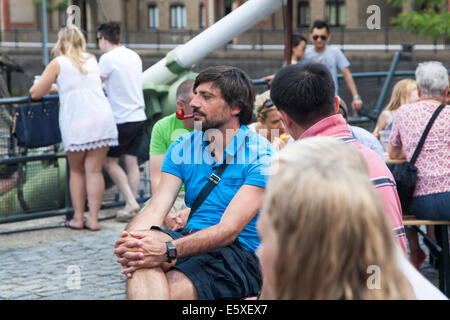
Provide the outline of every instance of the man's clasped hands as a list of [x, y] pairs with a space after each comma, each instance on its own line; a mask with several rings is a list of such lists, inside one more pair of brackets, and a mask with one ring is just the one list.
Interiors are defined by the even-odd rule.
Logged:
[[121, 264], [123, 268], [121, 272], [131, 279], [134, 271], [144, 268], [149, 268], [160, 267], [164, 270], [167, 270], [176, 263], [176, 259], [170, 263], [167, 262], [166, 245], [164, 241], [158, 235], [158, 233], [150, 230], [145, 230], [143, 231], [123, 231], [115, 244], [114, 254], [118, 257], [117, 262]]

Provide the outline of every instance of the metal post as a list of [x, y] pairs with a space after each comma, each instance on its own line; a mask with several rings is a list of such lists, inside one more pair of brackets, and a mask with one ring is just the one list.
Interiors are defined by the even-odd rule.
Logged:
[[293, 16], [293, 4], [292, 0], [287, 0], [287, 4], [283, 7], [283, 9], [286, 13], [284, 19], [285, 17], [285, 24], [284, 22], [285, 28], [285, 40], [284, 59], [286, 64], [291, 64], [292, 56], [292, 30], [293, 22], [292, 24]]
[[41, 0], [42, 18], [42, 45], [43, 61], [44, 69], [47, 65], [48, 63], [48, 59], [47, 40], [47, 24], [46, 5], [46, 0]]

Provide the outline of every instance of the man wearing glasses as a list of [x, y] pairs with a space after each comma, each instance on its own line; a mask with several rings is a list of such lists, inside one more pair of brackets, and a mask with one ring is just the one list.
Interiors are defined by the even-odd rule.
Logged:
[[310, 47], [306, 49], [305, 55], [301, 63], [322, 63], [328, 68], [332, 75], [336, 90], [336, 95], [338, 95], [338, 86], [337, 75], [339, 70], [342, 73], [345, 81], [352, 95], [353, 99], [351, 106], [354, 111], [361, 109], [363, 103], [359, 95], [354, 81], [349, 68], [350, 63], [340, 49], [332, 46], [327, 46], [327, 42], [331, 39], [331, 35], [329, 31], [329, 27], [325, 21], [316, 20], [313, 25], [309, 40], [313, 41], [314, 47]]

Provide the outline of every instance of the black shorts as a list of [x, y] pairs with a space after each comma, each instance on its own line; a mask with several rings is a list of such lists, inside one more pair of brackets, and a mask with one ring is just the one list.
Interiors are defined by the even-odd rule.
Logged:
[[[241, 248], [238, 239], [235, 242], [225, 247], [217, 249], [203, 255], [187, 258], [183, 258], [179, 259], [173, 268], [182, 272], [192, 281], [197, 291], [198, 297], [201, 300], [230, 299], [239, 299], [253, 296], [257, 296], [261, 289], [262, 283], [262, 278], [259, 266], [259, 261], [255, 254], [251, 252]], [[152, 229], [159, 230], [167, 234], [174, 239], [180, 238], [196, 231], [191, 229], [182, 228], [174, 231], [163, 229], [153, 226]]]
[[118, 133], [118, 140], [119, 144], [118, 146], [110, 147], [107, 156], [110, 157], [119, 158], [124, 154], [136, 156], [138, 155], [140, 144], [144, 133], [145, 121], [141, 121], [139, 122], [129, 122], [117, 125]]

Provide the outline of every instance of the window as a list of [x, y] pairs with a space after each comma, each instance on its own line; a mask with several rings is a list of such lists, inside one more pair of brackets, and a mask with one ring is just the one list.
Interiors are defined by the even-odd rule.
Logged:
[[199, 25], [200, 29], [203, 29], [205, 27], [206, 23], [205, 19], [204, 4], [202, 1], [199, 6]]
[[155, 29], [159, 28], [159, 22], [158, 9], [157, 5], [153, 4], [150, 4], [148, 7], [148, 27], [151, 29]]
[[170, 27], [174, 29], [182, 29], [186, 28], [186, 10], [184, 5], [180, 4], [175, 4], [177, 5], [172, 5], [170, 8]]
[[345, 26], [346, 20], [346, 14], [345, 1], [341, 0], [328, 0], [326, 4], [326, 11], [328, 19], [328, 24], [331, 26]]
[[309, 2], [307, 1], [300, 1], [298, 2], [297, 11], [297, 26], [300, 27], [308, 27], [310, 24], [310, 9]]

